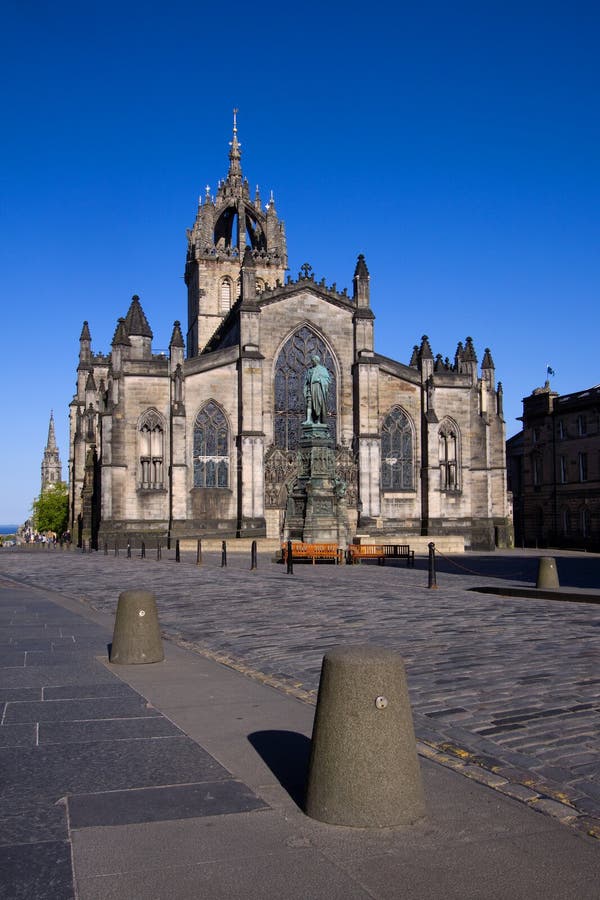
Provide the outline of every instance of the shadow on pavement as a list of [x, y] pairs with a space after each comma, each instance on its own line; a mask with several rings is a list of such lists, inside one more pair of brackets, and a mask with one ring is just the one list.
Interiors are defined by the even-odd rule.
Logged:
[[[526, 556], [498, 553], [487, 555], [462, 555], [445, 557], [436, 553], [436, 567], [437, 573], [499, 578], [511, 581], [521, 581], [535, 586], [537, 578], [539, 558], [543, 556], [555, 557], [561, 587], [600, 589], [600, 555], [594, 553], [587, 556], [561, 556], [557, 553], [553, 554], [552, 550], [545, 550], [536, 555]], [[428, 563], [426, 558], [416, 558], [414, 567], [427, 573]], [[403, 567], [404, 564], [388, 560], [385, 565]]]
[[305, 792], [310, 754], [311, 742], [309, 738], [299, 733], [285, 730], [266, 730], [252, 733], [248, 735], [249, 742], [273, 773], [280, 783], [300, 809], [304, 809]]

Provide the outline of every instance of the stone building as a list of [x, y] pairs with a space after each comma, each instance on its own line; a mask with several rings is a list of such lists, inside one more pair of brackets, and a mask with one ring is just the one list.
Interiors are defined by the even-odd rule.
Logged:
[[302, 379], [315, 354], [331, 373], [327, 421], [334, 446], [335, 484], [343, 487], [350, 536], [358, 531], [373, 536], [464, 534], [466, 546], [489, 549], [511, 540], [506, 491], [505, 442], [501, 384], [497, 384], [491, 352], [486, 349], [479, 369], [472, 338], [460, 343], [452, 359], [435, 356], [425, 336], [405, 364], [376, 353], [369, 273], [363, 256], [358, 256], [351, 293], [316, 279], [310, 265], [304, 264], [295, 280], [288, 276], [286, 235], [272, 195], [264, 207], [258, 189], [252, 198], [242, 168], [235, 118], [227, 173], [213, 197], [208, 187], [188, 236], [185, 273], [188, 301], [186, 341], [179, 322], [175, 320], [167, 354], [153, 353], [153, 334], [138, 297], [134, 296], [126, 316], [118, 321], [109, 354], [93, 353], [88, 322], [81, 331], [76, 393], [70, 407], [70, 499], [73, 534], [93, 543], [153, 535], [175, 537], [229, 536], [280, 537], [286, 534], [287, 501], [298, 483], [301, 427], [305, 414]]
[[51, 412], [48, 430], [47, 441], [43, 456], [41, 467], [41, 492], [44, 492], [47, 488], [62, 482], [62, 467], [61, 463], [55, 435], [55, 428], [53, 412]]
[[520, 546], [548, 546], [600, 550], [600, 386], [560, 396], [547, 381], [544, 387], [535, 389], [530, 396], [523, 399], [523, 430], [507, 441], [508, 485], [513, 494], [515, 539]]

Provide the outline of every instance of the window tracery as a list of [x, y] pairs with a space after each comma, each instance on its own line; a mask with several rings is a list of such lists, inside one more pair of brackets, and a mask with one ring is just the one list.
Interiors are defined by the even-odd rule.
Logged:
[[310, 367], [312, 355], [318, 354], [322, 363], [329, 371], [331, 375], [327, 404], [329, 416], [327, 421], [332, 439], [336, 442], [337, 402], [337, 392], [336, 369], [333, 356], [322, 338], [306, 326], [302, 326], [288, 340], [281, 349], [275, 365], [274, 388], [275, 395], [274, 416], [274, 446], [284, 450], [294, 450], [298, 448], [301, 434], [301, 424], [306, 414], [305, 402], [303, 389], [306, 370]]
[[442, 423], [439, 429], [439, 450], [440, 490], [451, 492], [461, 490], [460, 477], [460, 448], [459, 433], [457, 424], [446, 418]]
[[139, 427], [139, 447], [140, 451], [139, 460], [139, 479], [140, 487], [144, 489], [163, 489], [164, 453], [164, 430], [162, 420], [156, 410], [149, 410], [144, 414]]
[[399, 407], [394, 407], [384, 420], [381, 431], [381, 486], [383, 491], [414, 491], [414, 433], [411, 421], [406, 413]]
[[229, 484], [229, 428], [223, 410], [211, 399], [200, 410], [195, 421], [193, 439], [193, 483], [195, 488], [227, 488]]

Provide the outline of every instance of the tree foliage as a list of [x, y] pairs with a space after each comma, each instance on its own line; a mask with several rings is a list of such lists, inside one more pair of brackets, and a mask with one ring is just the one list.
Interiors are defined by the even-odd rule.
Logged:
[[34, 527], [39, 533], [54, 532], [60, 537], [67, 528], [68, 520], [68, 489], [66, 483], [60, 482], [49, 487], [34, 500], [32, 509], [33, 513], [32, 517]]

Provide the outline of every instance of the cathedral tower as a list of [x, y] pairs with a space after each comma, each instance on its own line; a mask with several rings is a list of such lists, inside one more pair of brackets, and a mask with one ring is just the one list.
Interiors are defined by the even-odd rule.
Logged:
[[240, 295], [240, 271], [246, 248], [250, 249], [255, 264], [256, 290], [259, 295], [265, 287], [273, 288], [283, 283], [287, 266], [287, 255], [284, 223], [277, 216], [273, 194], [263, 210], [258, 185], [252, 201], [247, 178], [243, 177], [241, 167], [241, 147], [237, 135], [236, 109], [234, 110], [233, 133], [229, 155], [229, 170], [225, 180], [219, 182], [215, 200], [211, 195], [209, 186], [199, 203], [197, 216], [193, 228], [187, 232], [188, 244], [185, 279], [188, 289], [188, 318], [187, 349], [188, 357], [196, 356], [201, 352]]
[[56, 443], [53, 411], [51, 413], [48, 430], [48, 436], [41, 467], [41, 492], [62, 481], [62, 468], [59, 455], [59, 451]]

